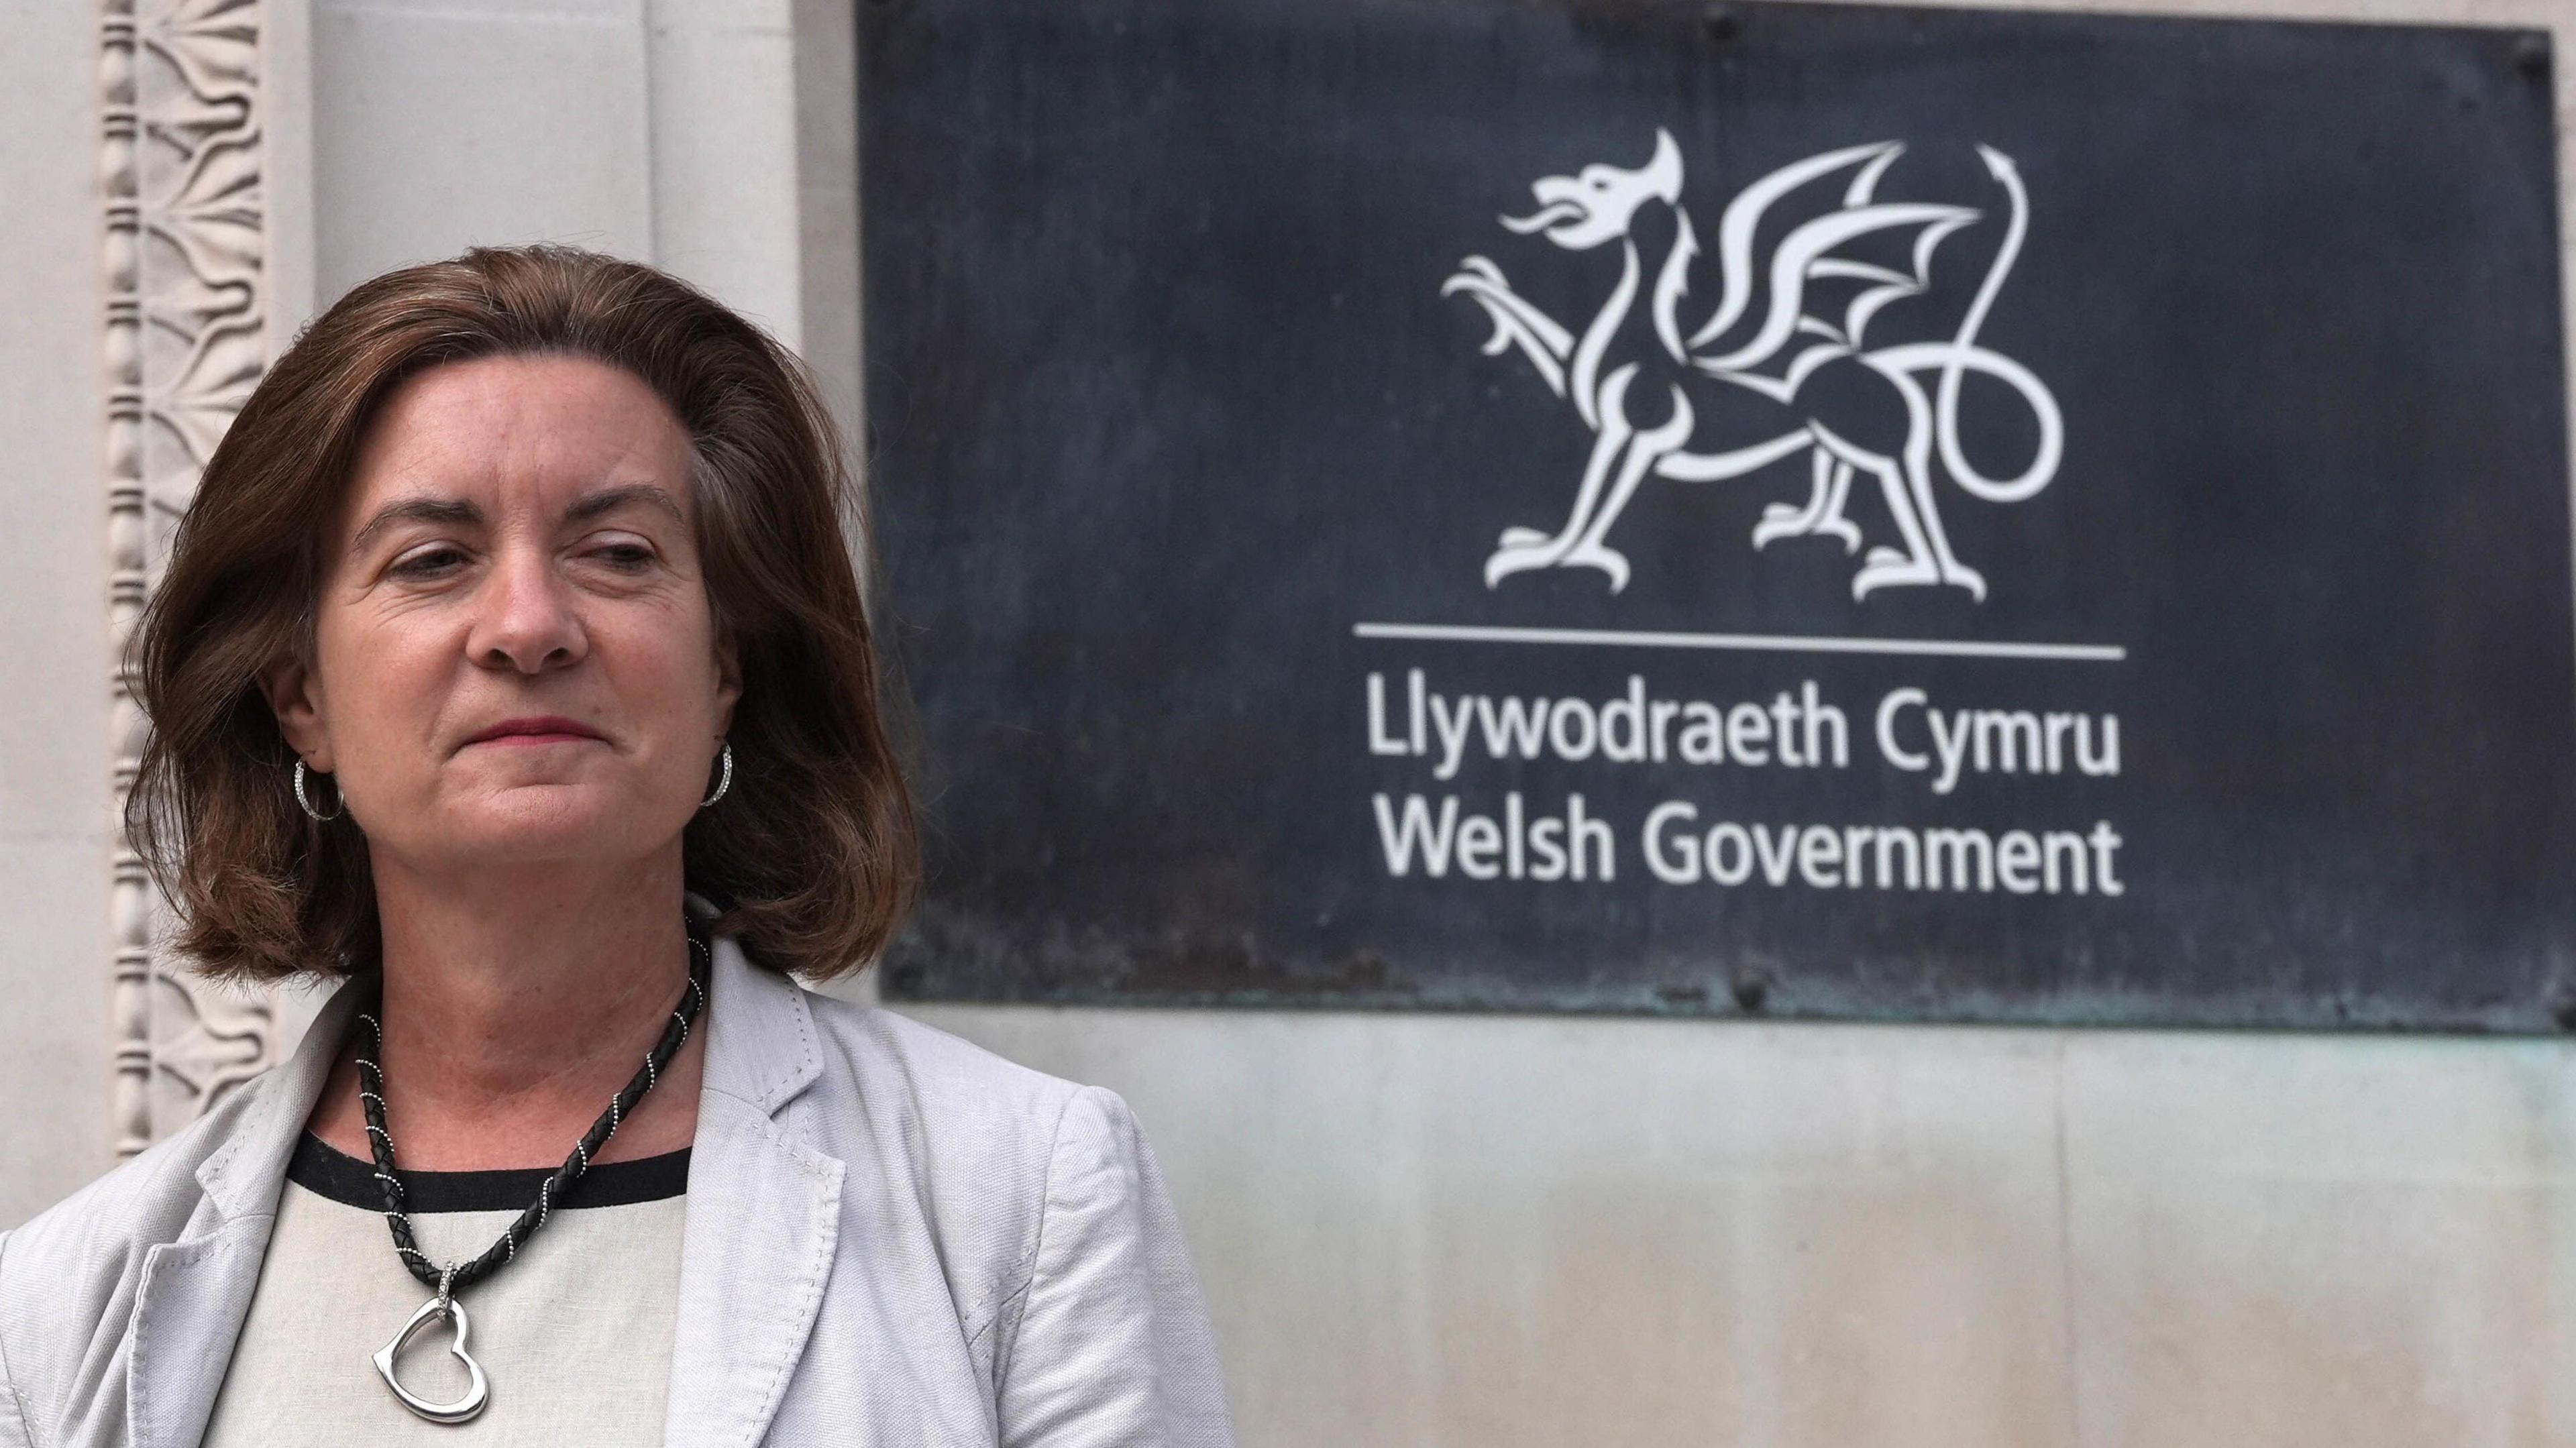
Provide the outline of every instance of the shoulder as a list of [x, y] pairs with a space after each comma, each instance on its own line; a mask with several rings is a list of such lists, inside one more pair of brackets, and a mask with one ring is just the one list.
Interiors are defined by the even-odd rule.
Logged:
[[264, 1075], [245, 1084], [206, 1115], [113, 1169], [16, 1228], [0, 1234], [0, 1373], [29, 1404], [48, 1400], [78, 1364], [122, 1336], [140, 1290], [144, 1262], [153, 1247], [183, 1239], [209, 1207], [197, 1173], [204, 1164], [234, 1148], [244, 1121], [273, 1079]]
[[1037, 1071], [893, 1010], [807, 994], [823, 1060], [808, 1118], [830, 1121], [828, 1151], [869, 1164], [864, 1178], [887, 1192], [868, 1209], [881, 1225], [891, 1203], [893, 1218], [917, 1223], [920, 1235], [878, 1233], [879, 1251], [911, 1240], [937, 1260], [960, 1310], [960, 1325], [989, 1361], [996, 1321], [1016, 1307], [1039, 1265], [1040, 1244], [1074, 1212], [1125, 1217], [1154, 1168], [1128, 1107], [1115, 1092]]
[[924, 1136], [950, 1149], [1044, 1163], [1064, 1131], [1089, 1132], [1115, 1094], [1026, 1067], [956, 1035], [881, 1006], [855, 1003], [809, 991], [804, 995], [826, 1058], [826, 1076], [837, 1076], [875, 1107], [896, 1111]]
[[51, 1293], [76, 1292], [102, 1275], [112, 1276], [151, 1246], [180, 1239], [206, 1199], [198, 1169], [233, 1146], [236, 1129], [269, 1079], [263, 1076], [243, 1085], [206, 1115], [126, 1161], [0, 1237], [0, 1325], [12, 1324], [11, 1310]]
[[1152, 1152], [1128, 1104], [1110, 1088], [1079, 1083], [1024, 1066], [945, 1031], [882, 1007], [808, 994], [808, 1001], [824, 1048], [826, 1096], [850, 1093], [878, 1136], [877, 1160], [898, 1162], [941, 1235], [990, 1236], [1024, 1273], [1032, 1264], [1037, 1238], [1047, 1222], [1069, 1210], [1122, 1216], [1162, 1190]]
[[1132, 1159], [1148, 1149], [1130, 1108], [1114, 1090], [1062, 1078], [1019, 1064], [955, 1035], [889, 1009], [827, 999], [820, 1003], [836, 1021], [826, 1032], [850, 1032], [849, 1061], [865, 1091], [872, 1080], [880, 1100], [898, 1094], [925, 1140], [984, 1169], [1034, 1181], [1050, 1199], [1070, 1175], [1108, 1172], [1114, 1176], [1130, 1175]]

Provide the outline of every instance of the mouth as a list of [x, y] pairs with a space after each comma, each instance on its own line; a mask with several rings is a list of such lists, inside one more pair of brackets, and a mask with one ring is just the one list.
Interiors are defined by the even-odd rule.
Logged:
[[578, 721], [560, 716], [539, 716], [504, 720], [479, 732], [465, 741], [467, 745], [488, 744], [523, 746], [585, 742], [604, 742], [604, 735]]
[[1562, 222], [1582, 219], [1588, 214], [1586, 208], [1571, 200], [1561, 200], [1549, 204], [1530, 216], [1517, 218], [1507, 216], [1499, 218], [1502, 225], [1516, 234], [1525, 235]]

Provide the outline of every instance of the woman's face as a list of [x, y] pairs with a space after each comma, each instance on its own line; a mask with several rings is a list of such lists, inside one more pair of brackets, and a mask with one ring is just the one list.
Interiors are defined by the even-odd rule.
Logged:
[[[387, 395], [364, 435], [354, 473], [325, 536], [312, 669], [281, 662], [262, 681], [288, 740], [310, 767], [330, 774], [374, 853], [425, 875], [498, 864], [607, 863], [671, 848], [711, 784], [711, 765], [741, 689], [730, 642], [717, 640], [694, 540], [690, 445], [682, 426], [652, 390], [628, 372], [588, 358], [551, 355], [484, 358], [429, 368]], [[479, 738], [498, 725], [553, 716], [570, 727], [495, 739]]]

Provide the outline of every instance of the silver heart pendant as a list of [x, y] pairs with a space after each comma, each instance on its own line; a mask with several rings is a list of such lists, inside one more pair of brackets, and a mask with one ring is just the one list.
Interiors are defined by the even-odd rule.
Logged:
[[[470, 1322], [462, 1303], [448, 1297], [428, 1300], [412, 1316], [395, 1338], [371, 1358], [389, 1388], [405, 1406], [421, 1418], [440, 1423], [460, 1423], [476, 1417], [488, 1403], [488, 1381], [482, 1366], [468, 1353]], [[465, 1394], [451, 1403], [426, 1401], [405, 1388], [396, 1375], [395, 1358], [402, 1348], [431, 1322], [442, 1317], [452, 1325], [454, 1335], [448, 1351], [467, 1368], [470, 1380]]]

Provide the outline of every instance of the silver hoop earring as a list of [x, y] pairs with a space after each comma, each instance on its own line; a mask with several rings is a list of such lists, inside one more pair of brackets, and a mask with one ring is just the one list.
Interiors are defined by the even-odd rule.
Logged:
[[311, 818], [317, 821], [326, 821], [338, 818], [345, 810], [345, 797], [342, 797], [337, 808], [329, 814], [323, 814], [316, 810], [308, 797], [305, 784], [307, 772], [307, 765], [299, 758], [294, 765], [293, 776], [293, 792], [298, 803]]
[[729, 788], [733, 765], [730, 743], [726, 741], [721, 746], [721, 773], [719, 781], [711, 794], [701, 801], [700, 808], [708, 807], [720, 800]]

